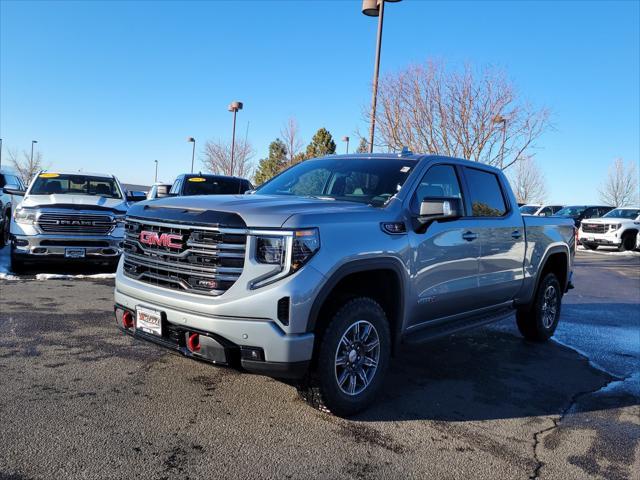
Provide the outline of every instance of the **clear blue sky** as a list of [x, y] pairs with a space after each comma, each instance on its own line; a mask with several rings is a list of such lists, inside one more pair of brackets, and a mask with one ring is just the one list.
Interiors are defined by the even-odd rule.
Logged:
[[[361, 1], [96, 2], [0, 1], [0, 132], [5, 148], [27, 149], [34, 138], [52, 168], [113, 172], [126, 182], [149, 184], [153, 179], [153, 159], [160, 161], [160, 179], [168, 181], [189, 168], [191, 149], [185, 138], [192, 135], [199, 141], [231, 137], [231, 114], [225, 109], [231, 100], [242, 100], [246, 107], [239, 115], [239, 136], [249, 127], [249, 138], [257, 151], [256, 160], [266, 155], [269, 142], [276, 137], [288, 116], [296, 115], [306, 142], [318, 127], [327, 127], [337, 139], [366, 129], [361, 112], [369, 105], [376, 21], [360, 14]], [[438, 2], [406, 0], [387, 5], [381, 69], [383, 73], [433, 56], [455, 66], [467, 62], [504, 67], [522, 95], [536, 105], [552, 109], [555, 128], [540, 139], [537, 157], [549, 181], [549, 201], [569, 203], [597, 202], [597, 187], [614, 157], [639, 162], [640, 12], [638, 1], [618, 2]]]

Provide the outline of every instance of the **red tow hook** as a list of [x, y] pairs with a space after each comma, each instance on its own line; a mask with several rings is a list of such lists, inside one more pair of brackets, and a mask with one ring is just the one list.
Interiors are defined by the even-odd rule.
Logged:
[[131, 328], [134, 326], [134, 322], [132, 313], [128, 311], [124, 311], [123, 315], [122, 316], [122, 323], [124, 328]]
[[188, 338], [187, 345], [188, 349], [192, 352], [197, 352], [200, 350], [199, 335], [200, 334], [195, 333], [191, 333]]

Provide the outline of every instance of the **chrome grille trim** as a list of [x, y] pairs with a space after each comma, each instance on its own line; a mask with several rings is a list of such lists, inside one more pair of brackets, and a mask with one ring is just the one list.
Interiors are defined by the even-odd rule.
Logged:
[[[205, 295], [219, 296], [229, 289], [241, 276], [244, 266], [248, 229], [242, 229], [158, 222], [135, 218], [127, 218], [125, 224], [124, 274], [137, 280], [164, 288]], [[171, 248], [163, 246], [141, 244], [140, 233], [145, 230], [161, 234], [181, 235], [182, 240], [175, 243], [183, 245], [179, 248]]]
[[72, 233], [78, 235], [108, 235], [115, 227], [115, 217], [108, 214], [99, 214], [79, 213], [75, 214], [65, 213], [60, 213], [52, 211], [45, 211], [37, 215], [36, 224], [43, 233], [60, 234], [65, 234]]

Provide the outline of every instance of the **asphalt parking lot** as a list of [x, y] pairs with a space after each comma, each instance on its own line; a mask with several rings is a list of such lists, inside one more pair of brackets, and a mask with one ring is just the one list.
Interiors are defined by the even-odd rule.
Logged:
[[407, 350], [395, 359], [382, 397], [374, 408], [348, 421], [315, 411], [300, 400], [294, 388], [275, 380], [191, 361], [119, 334], [112, 318], [113, 279], [0, 279], [0, 479], [63, 478], [102, 479], [123, 478], [483, 478], [625, 479], [640, 477], [640, 307], [640, 254], [578, 253], [575, 276], [576, 289], [566, 295], [556, 340], [539, 346], [520, 339], [513, 318], [492, 326]]

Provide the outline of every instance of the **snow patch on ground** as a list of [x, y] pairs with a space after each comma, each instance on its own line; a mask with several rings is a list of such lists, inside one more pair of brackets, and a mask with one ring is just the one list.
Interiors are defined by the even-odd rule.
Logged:
[[89, 278], [90, 279], [110, 279], [115, 278], [115, 273], [92, 274], [88, 275], [82, 274], [75, 275], [63, 274], [54, 274], [42, 273], [35, 276], [36, 280], [50, 280], [54, 279], [58, 280], [81, 279]]
[[589, 250], [580, 245], [578, 247], [578, 251], [583, 252], [599, 255], [622, 256], [640, 256], [640, 251], [632, 250], [621, 252], [613, 249], [603, 250], [601, 246], [598, 250]]

